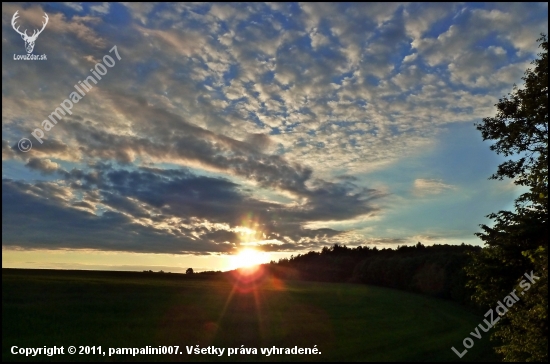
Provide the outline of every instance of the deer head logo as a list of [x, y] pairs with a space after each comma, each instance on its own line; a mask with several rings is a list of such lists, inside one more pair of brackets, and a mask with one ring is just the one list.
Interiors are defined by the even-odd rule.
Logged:
[[47, 14], [45, 12], [45, 21], [40, 31], [35, 30], [31, 36], [27, 35], [27, 30], [24, 32], [19, 31], [19, 27], [16, 28], [16, 20], [19, 16], [18, 15], [18, 10], [13, 16], [11, 23], [14, 30], [19, 34], [20, 34], [25, 43], [25, 47], [28, 54], [32, 53], [34, 48], [35, 42], [39, 34], [43, 31], [47, 24], [49, 19]]

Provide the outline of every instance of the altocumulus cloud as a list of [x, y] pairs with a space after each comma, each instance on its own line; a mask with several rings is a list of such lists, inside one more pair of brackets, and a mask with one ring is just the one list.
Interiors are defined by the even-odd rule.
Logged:
[[[448, 124], [470, 123], [491, 114], [495, 101], [519, 80], [536, 50], [535, 37], [547, 28], [547, 3], [431, 4], [297, 4], [137, 3], [96, 5], [71, 3], [34, 4], [2, 3], [3, 53], [2, 63], [3, 247], [117, 250], [134, 252], [207, 254], [229, 252], [244, 242], [255, 241], [267, 250], [305, 250], [352, 236], [355, 242], [377, 243], [405, 241], [403, 237], [381, 237], [363, 226], [335, 229], [339, 221], [361, 221], [384, 214], [384, 197], [394, 192], [374, 187], [355, 176], [392, 165], [401, 158], [429, 147]], [[123, 58], [115, 70], [101, 80], [43, 142], [25, 154], [18, 152], [17, 141], [31, 132], [74, 87], [114, 44]], [[45, 11], [51, 20], [36, 45], [36, 52], [49, 53], [48, 62], [14, 62], [11, 55], [21, 52], [22, 40], [11, 28], [11, 18], [17, 10], [24, 28], [37, 27]], [[410, 182], [416, 194], [452, 192], [451, 183], [414, 176]]]

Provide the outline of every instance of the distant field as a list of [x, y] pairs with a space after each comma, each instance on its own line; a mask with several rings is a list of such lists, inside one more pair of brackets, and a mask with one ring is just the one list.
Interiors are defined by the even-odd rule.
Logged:
[[[2, 269], [2, 361], [30, 360], [39, 361], [162, 361], [338, 361], [458, 361], [450, 346], [462, 349], [462, 341], [483, 318], [468, 312], [454, 303], [394, 290], [362, 285], [284, 281], [266, 278], [256, 286], [239, 286], [237, 290], [233, 281], [223, 277], [153, 273], [32, 270]], [[104, 352], [111, 348], [179, 345], [182, 354], [166, 355], [68, 355], [65, 350], [70, 346], [101, 346]], [[9, 353], [13, 345], [24, 347], [64, 346], [65, 355], [27, 357]], [[321, 355], [274, 355], [267, 357], [259, 353], [262, 347], [294, 347], [313, 348], [315, 344]], [[474, 346], [460, 361], [477, 361], [495, 359], [489, 346], [489, 339], [476, 340]], [[185, 346], [197, 345], [201, 347], [213, 346], [226, 349], [222, 357], [206, 355], [188, 355]], [[258, 348], [258, 355], [237, 355], [227, 356], [227, 348]]]

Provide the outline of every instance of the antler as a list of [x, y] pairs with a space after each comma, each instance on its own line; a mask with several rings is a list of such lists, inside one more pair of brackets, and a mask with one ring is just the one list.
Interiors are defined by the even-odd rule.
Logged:
[[45, 12], [45, 16], [42, 16], [45, 18], [45, 22], [42, 23], [43, 25], [42, 29], [40, 31], [34, 30], [33, 35], [29, 38], [36, 39], [40, 33], [44, 30], [48, 22], [49, 18], [47, 14]]
[[25, 33], [23, 33], [17, 29], [19, 29], [19, 25], [17, 28], [15, 26], [16, 20], [19, 16], [18, 15], [18, 11], [15, 11], [17, 12], [13, 15], [11, 23], [12, 26], [15, 31], [22, 36], [28, 37], [27, 33], [26, 35], [26, 31], [25, 29]]
[[27, 33], [26, 34], [27, 28], [24, 33], [20, 31], [19, 30], [19, 25], [16, 29], [16, 20], [19, 16], [18, 15], [18, 11], [16, 11], [12, 18], [12, 22], [11, 23], [14, 30], [22, 36], [29, 39], [36, 39], [41, 32], [43, 31], [47, 24], [49, 19], [48, 15], [45, 13], [44, 17], [46, 21], [42, 23], [43, 25], [42, 29], [40, 31], [34, 30], [33, 34], [29, 37]]

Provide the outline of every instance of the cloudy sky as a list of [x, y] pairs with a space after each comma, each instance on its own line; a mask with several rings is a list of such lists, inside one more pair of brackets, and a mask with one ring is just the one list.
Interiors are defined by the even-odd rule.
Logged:
[[[518, 83], [538, 51], [536, 39], [548, 30], [548, 3], [506, 3], [234, 4], [66, 3], [44, 4], [2, 3], [2, 267], [110, 269], [222, 270], [231, 268], [231, 257], [246, 247], [261, 250], [267, 260], [318, 249], [335, 243], [393, 248], [405, 244], [482, 244], [474, 235], [491, 212], [512, 207], [513, 200], [521, 191], [509, 181], [487, 180], [503, 159], [490, 151], [473, 124], [495, 114], [495, 103]], [[47, 60], [21, 60], [27, 52], [24, 40], [11, 25], [16, 11], [15, 28], [30, 35], [48, 18], [47, 25], [37, 38], [32, 53]]]

